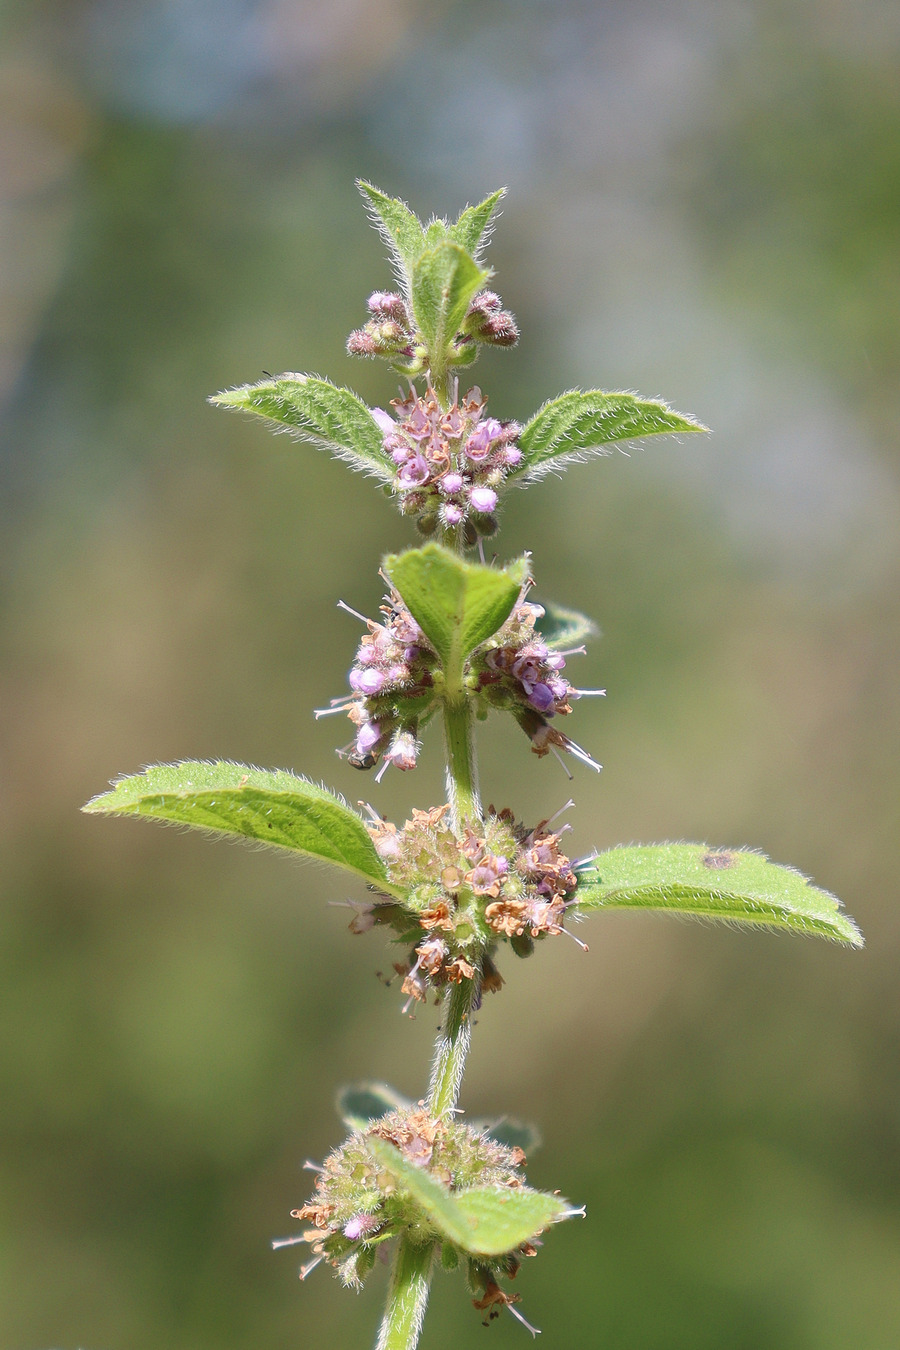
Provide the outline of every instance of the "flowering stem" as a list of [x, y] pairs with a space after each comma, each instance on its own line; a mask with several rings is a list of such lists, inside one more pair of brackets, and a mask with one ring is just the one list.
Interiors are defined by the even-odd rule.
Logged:
[[395, 1254], [385, 1313], [380, 1328], [375, 1350], [415, 1350], [419, 1337], [428, 1299], [434, 1248], [434, 1243], [413, 1244], [407, 1236], [402, 1236]]
[[452, 985], [445, 996], [443, 1023], [435, 1043], [430, 1085], [429, 1108], [432, 1115], [439, 1118], [448, 1116], [456, 1106], [471, 1038], [471, 1014], [476, 985], [474, 979], [464, 979]]

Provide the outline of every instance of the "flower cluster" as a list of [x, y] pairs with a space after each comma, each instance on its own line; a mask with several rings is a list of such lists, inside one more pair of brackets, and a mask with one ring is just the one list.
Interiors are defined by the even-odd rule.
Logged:
[[604, 694], [602, 690], [586, 691], [573, 688], [563, 674], [567, 656], [584, 653], [584, 646], [559, 651], [550, 647], [537, 630], [536, 624], [546, 613], [541, 606], [527, 601], [523, 593], [503, 627], [474, 655], [469, 672], [469, 686], [487, 707], [511, 711], [531, 739], [533, 752], [542, 757], [555, 747], [568, 751], [593, 768], [601, 768], [587, 752], [550, 724], [551, 717], [568, 715], [572, 710], [572, 702], [586, 694]]
[[368, 1139], [381, 1139], [397, 1148], [405, 1161], [421, 1168], [452, 1193], [477, 1185], [520, 1190], [524, 1185], [521, 1169], [526, 1157], [520, 1148], [511, 1148], [468, 1125], [435, 1119], [422, 1107], [393, 1111], [356, 1133], [324, 1160], [311, 1201], [292, 1212], [292, 1217], [313, 1225], [296, 1240], [310, 1243], [314, 1259], [300, 1271], [303, 1278], [323, 1260], [334, 1267], [343, 1284], [359, 1289], [374, 1265], [378, 1246], [408, 1230], [421, 1242], [440, 1238], [443, 1243], [442, 1266], [450, 1269], [467, 1260], [473, 1286], [484, 1295], [475, 1305], [479, 1309], [516, 1300], [510, 1296], [483, 1301], [499, 1275], [514, 1276], [523, 1256], [535, 1255], [535, 1245], [528, 1241], [499, 1257], [479, 1257], [475, 1262], [440, 1233], [411, 1196], [389, 1178], [367, 1147]]
[[317, 711], [317, 716], [345, 711], [357, 728], [355, 740], [345, 751], [350, 765], [367, 770], [383, 759], [381, 775], [390, 763], [403, 770], [413, 769], [417, 761], [419, 724], [434, 708], [434, 678], [438, 659], [418, 625], [393, 589], [379, 610], [385, 620], [381, 623], [364, 619], [368, 631], [361, 641], [348, 677], [353, 695], [331, 701], [331, 708]]
[[[366, 357], [381, 357], [390, 361], [397, 370], [412, 377], [423, 373], [428, 367], [428, 350], [416, 327], [406, 301], [398, 293], [377, 291], [368, 298], [367, 307], [371, 317], [363, 327], [350, 333], [347, 343], [348, 354]], [[502, 308], [502, 301], [495, 292], [484, 290], [475, 295], [470, 303], [459, 332], [455, 335], [450, 365], [468, 365], [477, 357], [478, 344], [503, 347], [514, 346], [518, 340], [519, 332], [513, 315]]]
[[406, 893], [404, 902], [377, 902], [352, 920], [351, 928], [358, 933], [378, 923], [389, 925], [412, 950], [408, 961], [396, 965], [409, 1004], [426, 999], [429, 992], [466, 979], [477, 980], [480, 990], [497, 991], [503, 982], [490, 956], [498, 940], [508, 941], [518, 956], [530, 955], [535, 940], [566, 931], [563, 926], [566, 910], [578, 882], [574, 867], [559, 847], [561, 834], [550, 831], [546, 820], [530, 831], [516, 822], [509, 810], [489, 810], [484, 825], [466, 827], [461, 839], [452, 831], [447, 805], [427, 811], [415, 810], [402, 829], [373, 815], [369, 830], [392, 883]]
[[496, 526], [494, 516], [498, 503], [498, 491], [509, 472], [519, 464], [523, 456], [515, 444], [520, 425], [484, 416], [486, 401], [476, 385], [460, 400], [457, 392], [451, 405], [444, 409], [430, 386], [423, 398], [412, 388], [406, 397], [392, 401], [396, 419], [379, 408], [372, 411], [384, 431], [384, 449], [397, 467], [392, 490], [400, 497], [401, 512], [415, 517], [422, 533], [456, 531], [470, 523], [472, 536], [492, 533]]

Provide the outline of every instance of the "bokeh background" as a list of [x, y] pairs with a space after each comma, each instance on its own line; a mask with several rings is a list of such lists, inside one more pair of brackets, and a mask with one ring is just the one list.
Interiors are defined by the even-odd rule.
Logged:
[[[77, 807], [116, 774], [175, 757], [228, 757], [303, 771], [394, 816], [442, 799], [436, 735], [415, 775], [389, 774], [380, 789], [333, 756], [345, 728], [310, 715], [342, 690], [359, 629], [334, 601], [374, 611], [379, 555], [411, 539], [408, 524], [344, 466], [204, 404], [208, 392], [285, 369], [321, 372], [382, 404], [393, 392], [384, 368], [347, 359], [342, 343], [390, 272], [353, 187], [365, 175], [427, 213], [452, 214], [504, 182], [511, 189], [491, 254], [499, 288], [524, 329], [519, 351], [484, 356], [476, 373], [497, 416], [526, 418], [546, 396], [577, 384], [660, 394], [715, 428], [713, 437], [655, 441], [514, 496], [498, 544], [506, 556], [531, 547], [541, 593], [594, 614], [605, 632], [577, 673], [610, 697], [579, 706], [571, 732], [606, 764], [599, 778], [576, 766], [572, 849], [670, 838], [759, 847], [841, 895], [869, 938], [861, 955], [814, 942], [619, 914], [592, 920], [589, 957], [564, 940], [545, 944], [530, 965], [506, 959], [507, 988], [481, 1014], [463, 1103], [472, 1115], [513, 1113], [539, 1122], [545, 1138], [529, 1176], [588, 1205], [588, 1221], [557, 1230], [518, 1282], [547, 1345], [646, 1350], [891, 1350], [900, 1342], [900, 925], [897, 901], [900, 561], [900, 11], [891, 0], [447, 0], [50, 0], [0, 9], [0, 460], [3, 537], [0, 1332], [2, 1350], [226, 1350], [371, 1344], [385, 1275], [356, 1299], [321, 1271], [300, 1286], [297, 1251], [269, 1252], [312, 1183], [300, 1166], [340, 1140], [332, 1099], [340, 1083], [373, 1075], [420, 1094], [437, 1013], [402, 1019], [399, 994], [374, 976], [390, 960], [379, 934], [350, 938], [338, 901], [357, 895], [339, 875], [139, 823], [80, 817]], [[571, 790], [554, 760], [536, 761], [515, 726], [485, 732], [485, 796], [533, 820], [560, 806]], [[458, 1279], [438, 1278], [422, 1349], [528, 1343], [511, 1317], [483, 1331]]]

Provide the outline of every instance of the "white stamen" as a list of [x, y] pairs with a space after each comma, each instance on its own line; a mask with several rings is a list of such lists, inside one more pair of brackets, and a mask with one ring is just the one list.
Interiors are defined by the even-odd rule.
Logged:
[[586, 953], [590, 952], [589, 946], [564, 927], [561, 927], [560, 931], [569, 937]]
[[535, 1337], [542, 1332], [530, 1324], [512, 1303], [507, 1303], [506, 1306], [509, 1312]]
[[599, 772], [602, 768], [602, 765], [596, 761], [582, 748], [572, 741], [567, 738], [565, 748], [572, 754], [586, 764]]
[[482, 565], [487, 565], [486, 560], [483, 541], [483, 537], [479, 536], [478, 541], [478, 548], [480, 560]]
[[594, 849], [591, 853], [574, 861], [570, 864], [573, 871], [581, 870], [593, 862], [598, 855], [598, 851]]
[[558, 761], [567, 777], [571, 782], [573, 779], [573, 775], [554, 746], [550, 745], [549, 748], [551, 752]]
[[299, 1273], [299, 1277], [301, 1281], [305, 1281], [309, 1274], [321, 1263], [324, 1258], [320, 1256], [311, 1262], [300, 1268]]
[[[337, 602], [337, 607], [342, 609], [350, 614], [369, 627], [373, 626], [373, 620], [370, 620], [360, 613], [346, 604], [342, 599]], [[374, 626], [379, 627], [376, 623]]]
[[583, 645], [570, 649], [566, 649], [558, 651], [553, 650], [553, 654], [564, 657], [577, 654], [587, 654], [586, 646], [582, 644]]
[[316, 720], [322, 717], [339, 713], [346, 713], [356, 700], [348, 697], [337, 701], [332, 701], [332, 706], [326, 709], [318, 709], [314, 710], [314, 715]]
[[580, 697], [605, 696], [607, 692], [605, 689], [589, 690], [571, 688], [570, 693]]
[[564, 1211], [561, 1217], [565, 1219], [573, 1217], [579, 1217], [586, 1218], [586, 1206], [582, 1206], [577, 1208], [572, 1208]]
[[375, 782], [380, 784], [383, 777], [391, 763], [389, 759], [385, 758], [375, 777]]
[[324, 1168], [320, 1165], [306, 1159], [302, 1165], [302, 1170], [309, 1170], [318, 1173], [324, 1173]]
[[[568, 810], [575, 807], [575, 801], [571, 798], [561, 807], [545, 822], [545, 827], [549, 826]], [[566, 828], [571, 828], [571, 826], [567, 826]]]
[[306, 1241], [305, 1236], [301, 1235], [271, 1241], [271, 1248], [275, 1250], [288, 1246], [295, 1245]]
[[376, 812], [372, 805], [364, 801], [360, 800], [357, 804], [361, 807], [368, 813], [373, 822], [379, 825], [383, 824], [383, 817]]

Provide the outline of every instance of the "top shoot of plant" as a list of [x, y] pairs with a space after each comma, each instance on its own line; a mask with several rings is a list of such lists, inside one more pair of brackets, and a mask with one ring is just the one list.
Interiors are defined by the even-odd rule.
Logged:
[[545, 939], [566, 934], [583, 918], [603, 909], [653, 909], [818, 935], [859, 947], [860, 933], [832, 896], [757, 852], [686, 844], [621, 847], [575, 859], [566, 856], [558, 816], [522, 823], [510, 808], [484, 808], [479, 793], [474, 729], [493, 711], [513, 717], [537, 755], [572, 756], [590, 770], [601, 766], [562, 729], [585, 691], [571, 685], [566, 664], [595, 630], [591, 620], [559, 605], [534, 601], [531, 557], [487, 565], [482, 540], [496, 534], [503, 495], [624, 441], [664, 433], [700, 433], [706, 428], [663, 404], [624, 393], [571, 390], [546, 403], [521, 424], [492, 417], [482, 390], [459, 373], [474, 363], [482, 345], [510, 347], [518, 340], [516, 321], [493, 290], [482, 257], [503, 192], [463, 211], [458, 220], [421, 223], [405, 204], [362, 182], [361, 194], [394, 259], [398, 290], [369, 296], [369, 320], [347, 340], [350, 353], [385, 360], [406, 382], [388, 412], [317, 376], [288, 374], [218, 394], [215, 405], [247, 412], [326, 450], [373, 478], [428, 542], [381, 560], [387, 591], [378, 619], [368, 619], [349, 673], [349, 693], [317, 713], [349, 718], [353, 732], [341, 754], [359, 770], [414, 770], [427, 724], [441, 723], [446, 761], [446, 802], [413, 811], [401, 827], [385, 820], [372, 805], [362, 815], [326, 789], [287, 771], [264, 771], [229, 762], [164, 764], [120, 781], [84, 808], [89, 812], [159, 818], [327, 861], [364, 879], [372, 896], [353, 918], [353, 932], [381, 928], [393, 943], [406, 1007], [432, 998], [442, 1007], [428, 1090], [416, 1104], [376, 1081], [346, 1088], [339, 1099], [349, 1138], [325, 1160], [309, 1201], [293, 1211], [302, 1231], [273, 1245], [310, 1244], [302, 1276], [324, 1261], [349, 1288], [362, 1286], [383, 1244], [392, 1244], [392, 1277], [376, 1350], [412, 1350], [418, 1340], [434, 1270], [461, 1270], [486, 1322], [506, 1308], [533, 1333], [507, 1283], [549, 1227], [584, 1211], [523, 1181], [528, 1130], [459, 1123], [456, 1113], [475, 1011], [486, 994], [501, 990], [504, 958], [529, 956]]

